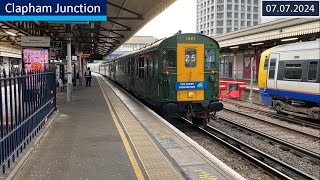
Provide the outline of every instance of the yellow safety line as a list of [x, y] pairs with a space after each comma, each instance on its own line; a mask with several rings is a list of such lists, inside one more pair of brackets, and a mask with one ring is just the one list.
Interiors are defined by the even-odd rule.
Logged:
[[130, 161], [133, 167], [135, 173], [138, 180], [143, 180], [145, 179], [143, 175], [135, 157], [132, 150], [130, 145], [120, 124], [116, 116], [115, 115], [110, 103], [110, 102], [105, 93], [100, 82], [99, 81], [97, 77], [97, 79], [99, 84], [106, 102], [111, 113], [111, 115], [119, 133], [124, 145], [128, 155]]

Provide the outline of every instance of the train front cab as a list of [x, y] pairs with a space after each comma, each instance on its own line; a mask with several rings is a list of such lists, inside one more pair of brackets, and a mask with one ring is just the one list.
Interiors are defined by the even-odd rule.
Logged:
[[205, 43], [177, 43], [177, 66], [175, 87], [177, 104], [168, 103], [166, 109], [170, 109], [172, 110], [177, 108], [178, 111], [196, 124], [206, 126], [210, 117], [210, 113], [222, 110], [224, 105], [219, 100], [219, 76], [218, 72], [219, 64], [219, 47], [210, 47], [212, 48], [205, 47]]
[[259, 67], [258, 81], [258, 85], [260, 93], [261, 100], [264, 105], [271, 107], [272, 105], [272, 99], [268, 93], [267, 90], [267, 84], [268, 68], [270, 56], [270, 52], [271, 52], [273, 48], [270, 48], [262, 53], [261, 55]]

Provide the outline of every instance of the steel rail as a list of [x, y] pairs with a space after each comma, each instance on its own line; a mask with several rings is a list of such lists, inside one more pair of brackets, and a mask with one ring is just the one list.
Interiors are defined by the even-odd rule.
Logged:
[[[302, 171], [264, 152], [245, 143], [240, 141], [233, 137], [209, 125], [208, 124], [207, 129], [203, 129], [202, 127], [198, 127], [199, 131], [200, 130], [229, 148], [238, 153], [247, 159], [248, 159], [257, 165], [263, 168], [268, 172], [282, 179], [318, 179]], [[193, 123], [188, 120], [184, 118], [182, 118], [186, 121], [191, 124]], [[294, 175], [291, 177], [287, 174]]]
[[[309, 127], [316, 129], [320, 129], [320, 124], [318, 123], [308, 121], [301, 119], [294, 118], [289, 118], [289, 117], [285, 115], [277, 114], [274, 112], [266, 110], [258, 109], [253, 107], [245, 106], [244, 105], [233, 102], [226, 100], [228, 101], [222, 101], [226, 104], [230, 104], [235, 106], [251, 110], [258, 112], [260, 113], [258, 114], [266, 115], [272, 118], [275, 118], [292, 123], [295, 123], [300, 124], [304, 126]], [[296, 117], [303, 118], [299, 116], [298, 116]]]

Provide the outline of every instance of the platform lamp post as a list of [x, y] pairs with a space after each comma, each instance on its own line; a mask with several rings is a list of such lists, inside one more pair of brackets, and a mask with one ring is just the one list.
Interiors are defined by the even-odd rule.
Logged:
[[67, 72], [68, 76], [67, 74], [68, 79], [67, 84], [67, 102], [71, 101], [72, 100], [73, 90], [72, 76], [72, 72], [71, 57], [72, 59], [71, 52], [71, 38], [68, 38], [67, 47]]
[[252, 106], [252, 102], [253, 90], [253, 61], [255, 57], [256, 59], [257, 50], [257, 46], [262, 44], [264, 43], [255, 43], [257, 44], [252, 44], [252, 45], [254, 49], [254, 58], [251, 57], [250, 62], [251, 73], [250, 84], [250, 88], [249, 101], [249, 105]]
[[251, 56], [250, 63], [251, 73], [250, 77], [251, 75], [250, 80], [250, 88], [249, 101], [249, 105], [252, 106], [252, 101], [253, 87], [253, 59]]

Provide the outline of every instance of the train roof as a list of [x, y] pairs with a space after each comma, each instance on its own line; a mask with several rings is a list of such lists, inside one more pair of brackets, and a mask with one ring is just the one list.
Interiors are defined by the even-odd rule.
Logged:
[[320, 39], [315, 39], [317, 40], [304, 42], [299, 42], [288, 44], [281, 45], [274, 48], [273, 48], [271, 52], [281, 52], [292, 51], [296, 51], [312, 49], [320, 49]]
[[[157, 41], [155, 41], [155, 42], [145, 46], [145, 47], [142, 48], [128, 53], [120, 56], [112, 60], [110, 61], [112, 61], [126, 57], [132, 56], [133, 55], [138, 54], [142, 52], [147, 52], [154, 49], [158, 48], [160, 46], [162, 42], [173, 37], [181, 35], [191, 34], [199, 36], [204, 36], [213, 40], [214, 42], [218, 44], [218, 46], [219, 46], [218, 42], [213, 39], [212, 38], [201, 34], [191, 33], [186, 33], [184, 34], [180, 34], [176, 35], [166, 38], [160, 39]], [[110, 62], [108, 61], [109, 62], [104, 62], [106, 63]]]

